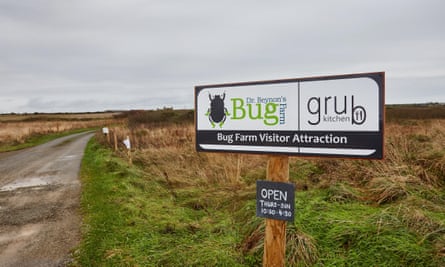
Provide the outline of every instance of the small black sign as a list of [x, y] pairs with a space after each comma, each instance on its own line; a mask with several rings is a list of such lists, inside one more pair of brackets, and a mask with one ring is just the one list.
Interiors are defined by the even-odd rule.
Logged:
[[256, 213], [258, 217], [280, 220], [289, 221], [294, 221], [295, 197], [295, 189], [294, 185], [290, 183], [274, 182], [270, 181], [258, 180], [256, 184]]

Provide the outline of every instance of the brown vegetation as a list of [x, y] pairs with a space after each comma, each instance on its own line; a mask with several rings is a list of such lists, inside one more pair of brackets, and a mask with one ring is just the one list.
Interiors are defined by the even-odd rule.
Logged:
[[388, 105], [386, 108], [386, 121], [389, 122], [399, 122], [397, 123], [403, 122], [407, 120], [418, 120], [441, 119], [445, 119], [445, 104], [433, 103], [427, 104], [416, 104], [394, 105]]
[[79, 129], [84, 129], [98, 127], [111, 124], [116, 122], [114, 117], [118, 113], [86, 113], [82, 114], [26, 114], [22, 115], [12, 114], [7, 114], [0, 115], [0, 145], [15, 145], [22, 144], [32, 137], [45, 135], [55, 133], [59, 133]]
[[[379, 207], [382, 211], [370, 219], [377, 228], [377, 236], [388, 225], [402, 225], [420, 237], [420, 243], [431, 242], [437, 257], [445, 257], [445, 223], [440, 214], [445, 213], [443, 188], [445, 183], [445, 111], [441, 106], [430, 113], [420, 111], [430, 109], [429, 105], [398, 110], [394, 106], [386, 110], [387, 122], [385, 126], [385, 159], [380, 161], [306, 158], [290, 157], [290, 180], [296, 185], [297, 191], [316, 190], [326, 192], [326, 199], [331, 203], [357, 203], [371, 207]], [[156, 181], [166, 186], [172, 198], [181, 201], [187, 200], [185, 204], [193, 209], [207, 211], [208, 207], [217, 208], [222, 206], [237, 214], [237, 223], [245, 225], [245, 236], [237, 246], [245, 254], [261, 253], [263, 225], [251, 218], [245, 217], [240, 210], [245, 207], [246, 200], [255, 199], [255, 181], [266, 178], [267, 155], [245, 155], [225, 153], [197, 153], [195, 149], [195, 133], [192, 111], [177, 111], [169, 109], [157, 111], [132, 111], [121, 116], [118, 121], [107, 121], [110, 132], [108, 136], [97, 132], [97, 139], [114, 150], [116, 146], [116, 154], [122, 157], [129, 157], [122, 142], [128, 135], [132, 144], [131, 154], [133, 163], [142, 169], [147, 179]], [[303, 262], [309, 266], [317, 261], [320, 254], [316, 240], [308, 234], [291, 226], [288, 230], [288, 263]], [[48, 122], [39, 132], [57, 128], [57, 121]], [[347, 236], [344, 247], [349, 247], [351, 242], [346, 233], [340, 237]], [[17, 126], [14, 134], [20, 133], [20, 126]]]
[[[381, 161], [366, 161], [325, 159], [291, 158], [291, 166], [305, 165], [308, 161], [310, 166], [317, 166], [309, 171], [305, 184], [299, 184], [298, 177], [294, 177], [294, 182], [305, 188], [321, 187], [326, 188], [338, 182], [347, 182], [356, 187], [366, 187], [370, 193], [368, 197], [380, 204], [408, 195], [411, 187], [423, 186], [429, 188], [440, 186], [445, 183], [445, 153], [444, 149], [445, 139], [445, 120], [441, 119], [415, 120], [409, 119], [386, 123], [385, 128], [385, 159]], [[194, 126], [190, 120], [179, 120], [171, 119], [182, 117], [169, 109], [168, 113], [156, 113], [150, 111], [148, 116], [144, 115], [142, 111], [135, 113], [130, 113], [128, 120], [133, 122], [130, 127], [123, 125], [111, 128], [111, 135], [116, 134], [120, 148], [123, 139], [128, 135], [132, 143], [132, 149], [137, 163], [146, 166], [158, 168], [158, 172], [168, 176], [172, 179], [189, 183], [208, 183], [237, 184], [241, 182], [249, 185], [259, 178], [264, 178], [265, 174], [264, 170], [267, 156], [251, 155], [208, 153], [199, 154], [195, 151], [194, 132]], [[140, 118], [151, 118], [155, 116], [159, 118], [166, 118], [166, 123], [160, 124], [158, 120], [154, 123]], [[320, 172], [316, 179], [311, 179], [311, 172]], [[110, 145], [113, 146], [113, 138], [110, 136]], [[137, 115], [138, 119], [132, 117]]]
[[[338, 202], [358, 201], [367, 204], [379, 206], [403, 200], [399, 206], [398, 219], [415, 232], [427, 239], [432, 235], [441, 235], [445, 226], [442, 222], [429, 218], [420, 207], [427, 205], [429, 209], [445, 212], [440, 200], [441, 194], [437, 194], [445, 185], [445, 119], [434, 119], [416, 120], [405, 114], [405, 118], [390, 119], [385, 128], [385, 159], [380, 161], [301, 158], [290, 157], [291, 182], [296, 184], [297, 190], [328, 189], [331, 201]], [[259, 179], [265, 179], [266, 173], [267, 156], [211, 153], [196, 153], [194, 126], [191, 121], [180, 121], [176, 123], [134, 123], [130, 126], [112, 127], [112, 132], [116, 134], [119, 143], [128, 135], [133, 143], [132, 151], [135, 163], [143, 168], [147, 174], [162, 180], [169, 187], [173, 197], [177, 197], [176, 191], [194, 187], [209, 188], [216, 186], [220, 189], [209, 191], [213, 199], [232, 199], [231, 204], [236, 206], [236, 199], [254, 198], [254, 182]], [[288, 261], [293, 262], [303, 260], [308, 263], [316, 263], [317, 249], [312, 238], [304, 233], [294, 229], [288, 232], [288, 243], [293, 242], [297, 245], [288, 248]], [[260, 248], [262, 225], [255, 225], [239, 247], [246, 253], [252, 253]], [[445, 236], [436, 239], [435, 244], [439, 255], [445, 249]], [[202, 209], [207, 205], [221, 205], [221, 202], [203, 204], [198, 200], [193, 204]], [[378, 217], [376, 224], [390, 223]]]

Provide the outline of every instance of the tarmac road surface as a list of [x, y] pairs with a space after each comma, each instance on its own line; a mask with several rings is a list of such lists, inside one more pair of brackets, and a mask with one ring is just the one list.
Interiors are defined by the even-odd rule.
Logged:
[[22, 267], [55, 266], [64, 266], [71, 261], [71, 254], [80, 240], [80, 229], [81, 219], [79, 211], [80, 191], [79, 170], [85, 147], [88, 141], [94, 134], [90, 132], [72, 135], [54, 140], [45, 144], [28, 149], [14, 152], [0, 153], [0, 267], [18, 266]]

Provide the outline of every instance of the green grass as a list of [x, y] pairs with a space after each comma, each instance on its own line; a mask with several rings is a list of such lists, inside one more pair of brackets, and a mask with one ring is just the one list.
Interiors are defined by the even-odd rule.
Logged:
[[313, 237], [317, 242], [317, 248], [320, 256], [316, 266], [442, 266], [445, 262], [436, 256], [432, 242], [428, 241], [422, 242], [424, 236], [411, 229], [403, 219], [404, 211], [388, 206], [373, 206], [354, 201], [348, 202], [330, 202], [330, 196], [323, 190], [297, 193], [295, 226]]
[[[264, 220], [255, 216], [255, 180], [266, 179], [266, 162], [256, 158], [243, 157], [242, 162], [253, 163], [241, 169], [241, 178], [235, 181], [228, 179], [234, 160], [231, 156], [211, 157], [196, 154], [191, 143], [172, 145], [161, 136], [147, 137], [151, 144], [163, 143], [153, 148], [136, 148], [133, 167], [128, 165], [120, 153], [114, 154], [93, 139], [88, 146], [82, 166], [82, 184], [83, 241], [76, 252], [76, 266], [261, 266], [263, 252]], [[287, 239], [286, 258], [287, 266], [445, 266], [445, 162], [443, 146], [443, 123], [439, 121], [424, 121], [422, 119], [443, 118], [443, 105], [437, 113], [429, 114], [429, 106], [388, 109], [386, 115], [401, 124], [386, 124], [386, 157], [385, 161], [353, 161], [291, 158], [289, 169], [290, 180], [297, 186], [295, 221], [287, 224]], [[191, 112], [180, 113], [168, 109], [154, 112], [137, 111], [126, 114], [130, 127], [147, 124], [149, 129], [164, 121], [175, 124], [186, 121], [193, 117]]]
[[36, 146], [53, 140], [62, 137], [67, 136], [72, 134], [84, 132], [88, 131], [97, 130], [97, 128], [91, 128], [87, 129], [77, 129], [64, 132], [45, 134], [35, 134], [26, 139], [25, 142], [18, 144], [6, 144], [0, 145], [0, 153], [2, 152], [6, 152], [19, 150], [27, 148]]
[[[84, 217], [84, 224], [83, 228], [84, 236], [78, 252], [77, 264], [81, 266], [238, 266], [242, 256], [236, 249], [236, 245], [240, 240], [234, 224], [229, 215], [204, 204], [207, 200], [200, 198], [202, 192], [197, 188], [186, 188], [176, 191], [174, 197], [157, 177], [150, 177], [134, 167], [129, 167], [126, 162], [115, 157], [108, 151], [92, 140], [87, 147], [82, 166], [81, 174], [83, 185], [81, 204]], [[200, 200], [203, 204], [198, 205]]]
[[[159, 177], [136, 166], [129, 166], [125, 160], [121, 159], [92, 139], [87, 147], [81, 173], [83, 188], [81, 204], [83, 217], [83, 240], [76, 253], [76, 266], [260, 266], [262, 259], [262, 245], [264, 233], [264, 220], [255, 216], [255, 199], [254, 186], [242, 185], [235, 187], [217, 185], [183, 186], [171, 187], [163, 177]], [[415, 190], [402, 197], [380, 204], [361, 189], [340, 181], [326, 186], [314, 187], [315, 177], [323, 177], [324, 168], [316, 162], [304, 160], [291, 163], [291, 182], [309, 186], [296, 192], [295, 222], [287, 224], [287, 266], [445, 266], [445, 258], [441, 255], [445, 245], [445, 190]], [[257, 174], [261, 176], [263, 172], [258, 170]]]

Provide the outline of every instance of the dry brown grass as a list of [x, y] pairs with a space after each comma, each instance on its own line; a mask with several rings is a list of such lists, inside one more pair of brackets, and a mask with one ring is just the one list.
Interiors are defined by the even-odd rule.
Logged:
[[369, 199], [373, 200], [378, 204], [384, 204], [390, 202], [392, 202], [407, 196], [410, 192], [414, 188], [421, 185], [420, 181], [414, 176], [396, 176], [392, 176], [384, 177], [378, 177], [374, 178], [369, 182], [368, 187]]
[[[317, 170], [297, 181], [310, 187], [327, 189], [329, 200], [333, 202], [344, 202], [355, 201], [374, 206], [383, 206], [389, 204], [399, 205], [399, 210], [389, 212], [387, 217], [380, 214], [376, 221], [379, 230], [386, 224], [400, 225], [400, 221], [409, 229], [421, 237], [421, 242], [433, 240], [439, 257], [445, 253], [445, 229], [440, 220], [432, 218], [422, 208], [430, 211], [445, 212], [445, 208], [441, 207], [442, 200], [434, 202], [435, 194], [445, 186], [445, 120], [416, 121], [409, 124], [388, 123], [385, 128], [385, 159], [380, 161], [360, 160], [311, 159], [291, 158], [290, 163], [302, 168]], [[129, 135], [133, 145], [132, 151], [135, 163], [143, 168], [149, 176], [155, 177], [168, 185], [174, 197], [178, 197], [175, 191], [187, 188], [207, 188], [205, 199], [237, 198], [244, 191], [252, 192], [255, 180], [264, 179], [267, 162], [267, 156], [212, 153], [197, 153], [195, 149], [195, 130], [193, 124], [172, 124], [160, 126], [147, 125], [129, 128], [123, 126], [111, 128], [112, 134], [116, 134], [122, 156], [126, 156], [123, 152], [122, 140]], [[296, 229], [290, 228], [287, 235], [288, 249], [288, 262], [302, 262], [309, 266], [317, 262], [319, 255], [316, 242], [310, 235]], [[261, 253], [264, 225], [260, 224], [249, 231], [239, 246], [244, 254], [252, 254]], [[189, 204], [200, 209], [203, 204], [197, 200]], [[217, 184], [220, 191], [207, 190]], [[106, 138], [102, 136], [102, 141], [106, 143]], [[114, 145], [111, 137], [110, 146]]]
[[315, 240], [310, 236], [294, 227], [289, 227], [291, 228], [287, 228], [286, 237], [287, 244], [287, 254], [286, 261], [289, 266], [313, 266], [317, 262], [319, 258], [319, 254], [317, 249]]
[[72, 118], [69, 120], [65, 120], [68, 118], [58, 119], [55, 117], [47, 121], [42, 117], [35, 119], [28, 120], [28, 117], [24, 118], [23, 115], [12, 115], [10, 116], [2, 115], [0, 123], [0, 145], [10, 144], [15, 145], [24, 143], [30, 137], [38, 135], [46, 135], [46, 134], [63, 132], [77, 129], [98, 127], [111, 124], [115, 120], [102, 118], [96, 119], [91, 119], [85, 120], [84, 116], [79, 120], [75, 120]]
[[392, 202], [421, 191], [430, 191], [445, 185], [445, 120], [431, 120], [427, 121], [418, 121], [411, 125], [387, 124], [385, 130], [385, 159], [380, 161], [328, 160], [317, 160], [316, 164], [325, 172], [320, 177], [319, 186], [326, 188], [338, 183], [347, 183], [354, 187], [364, 189], [368, 200], [381, 204]]
[[95, 113], [45, 113], [23, 114], [0, 114], [0, 122], [20, 122], [43, 121], [52, 121], [61, 120], [66, 121], [70, 120], [74, 121], [87, 120], [98, 120], [113, 119], [122, 115], [122, 112], [97, 112]]
[[[314, 187], [330, 188], [341, 183], [348, 183], [354, 188], [365, 188], [367, 199], [379, 204], [383, 204], [403, 198], [420, 189], [427, 190], [445, 184], [445, 120], [431, 120], [427, 121], [418, 121], [414, 124], [406, 125], [392, 123], [385, 126], [385, 159], [380, 161], [372, 161], [309, 159], [310, 162], [322, 170], [322, 174], [318, 175]], [[116, 134], [119, 147], [123, 151], [122, 139], [130, 137], [135, 162], [143, 166], [151, 172], [164, 177], [173, 185], [190, 185], [227, 184], [234, 185], [243, 183], [248, 185], [253, 184], [255, 180], [265, 178], [265, 169], [267, 162], [267, 156], [261, 156], [223, 153], [196, 153], [195, 148], [195, 132], [193, 124], [172, 124], [167, 126], [137, 127], [130, 128], [122, 126], [112, 128], [111, 132]], [[298, 162], [300, 158], [292, 158], [290, 162]], [[357, 199], [362, 199], [358, 196], [348, 196]], [[111, 136], [110, 146], [114, 146]]]
[[403, 222], [411, 229], [421, 235], [427, 235], [440, 229], [444, 227], [443, 225], [432, 219], [425, 214], [425, 211], [418, 208], [400, 204], [398, 212]]
[[[212, 184], [239, 185], [241, 182], [240, 178], [252, 171], [257, 170], [259, 165], [266, 166], [265, 156], [249, 156], [247, 161], [247, 156], [237, 154], [205, 153], [197, 153], [195, 149], [195, 132], [193, 124], [186, 124], [182, 125], [172, 125], [148, 128], [142, 127], [138, 127], [131, 129], [127, 127], [117, 127], [111, 128], [110, 139], [110, 146], [114, 148], [114, 135], [116, 135], [119, 151], [125, 151], [122, 142], [127, 136], [131, 138], [133, 159], [135, 164], [139, 164], [151, 173], [167, 178], [171, 185], [178, 187], [190, 185], [207, 185]], [[103, 142], [107, 142], [104, 137], [102, 137]]]

